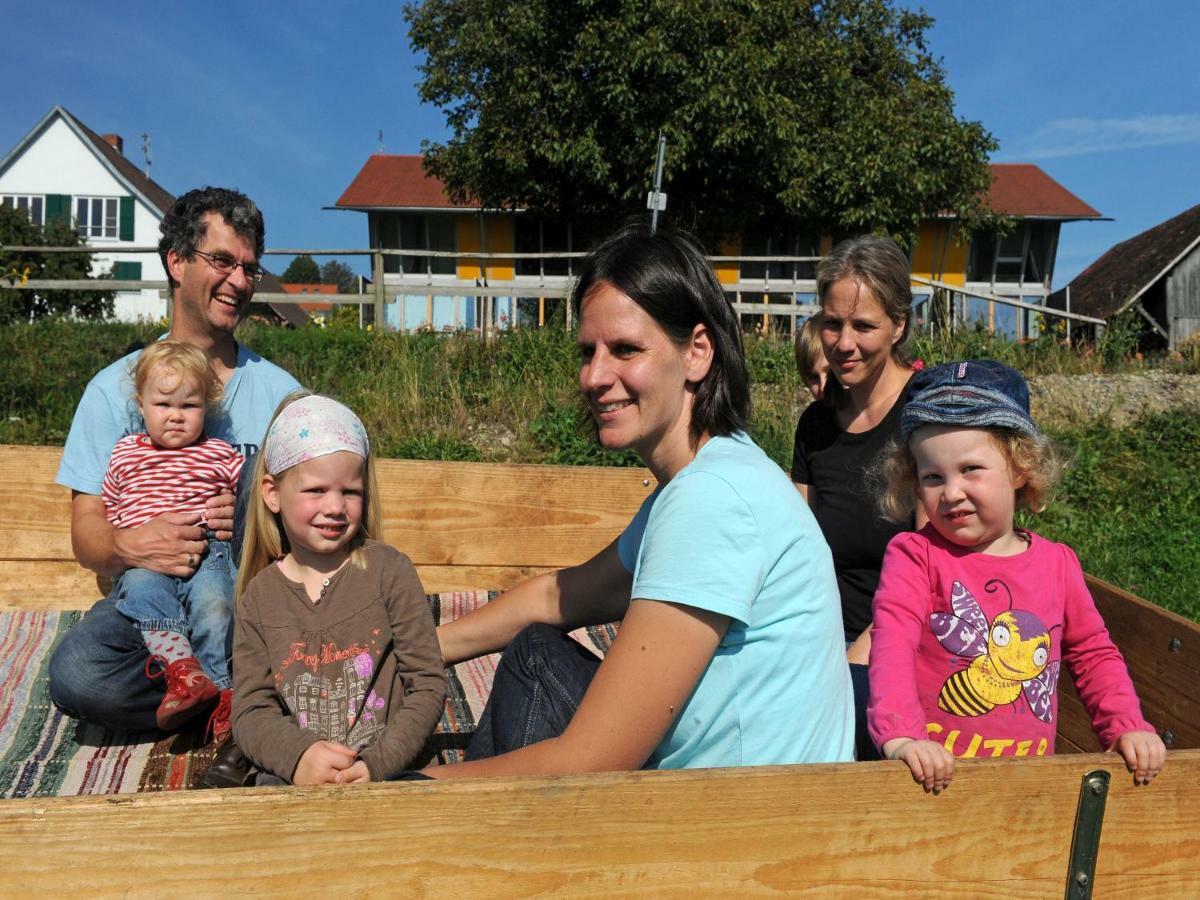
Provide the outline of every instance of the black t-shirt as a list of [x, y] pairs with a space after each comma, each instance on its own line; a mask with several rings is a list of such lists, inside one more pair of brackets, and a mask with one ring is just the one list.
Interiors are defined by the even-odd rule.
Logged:
[[820, 403], [812, 403], [802, 414], [796, 432], [791, 477], [794, 482], [809, 485], [810, 505], [832, 553], [840, 592], [846, 640], [854, 640], [872, 621], [872, 600], [878, 584], [883, 555], [892, 536], [913, 528], [912, 522], [900, 526], [886, 520], [879, 511], [873, 494], [866, 482], [865, 472], [892, 438], [899, 439], [901, 414], [907, 394], [906, 388], [878, 426], [864, 433], [846, 433], [837, 423], [835, 411]]

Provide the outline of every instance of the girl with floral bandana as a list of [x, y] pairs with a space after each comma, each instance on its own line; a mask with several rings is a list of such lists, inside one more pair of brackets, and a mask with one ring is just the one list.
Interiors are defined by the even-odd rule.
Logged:
[[413, 565], [405, 555], [378, 541], [381, 519], [368, 437], [360, 420], [347, 407], [325, 396], [296, 394], [285, 400], [271, 423], [257, 462], [238, 583], [234, 654], [233, 734], [238, 746], [259, 771], [256, 783], [339, 784], [383, 780], [409, 767], [439, 719], [445, 696], [445, 676], [431, 614]]

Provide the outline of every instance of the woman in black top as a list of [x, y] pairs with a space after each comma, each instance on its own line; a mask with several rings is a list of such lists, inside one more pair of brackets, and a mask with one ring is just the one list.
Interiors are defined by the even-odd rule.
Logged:
[[[910, 321], [912, 297], [908, 259], [891, 240], [868, 235], [841, 242], [817, 268], [817, 288], [822, 309], [820, 335], [831, 376], [824, 400], [808, 406], [797, 427], [791, 477], [812, 508], [833, 555], [840, 590], [849, 661], [855, 679], [856, 705], [865, 711], [866, 680], [873, 598], [886, 545], [897, 532], [908, 529], [881, 518], [865, 474], [890, 438], [897, 437], [905, 390], [912, 373], [903, 352]], [[859, 742], [865, 752], [871, 741]]]

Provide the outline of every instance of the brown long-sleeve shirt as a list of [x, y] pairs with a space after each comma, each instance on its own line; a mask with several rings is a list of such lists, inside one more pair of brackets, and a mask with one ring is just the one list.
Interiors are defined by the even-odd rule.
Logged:
[[233, 724], [234, 738], [247, 756], [263, 769], [290, 780], [302, 753], [317, 740], [331, 740], [358, 750], [374, 781], [384, 779], [408, 767], [432, 732], [443, 709], [447, 683], [433, 621], [416, 571], [405, 555], [384, 544], [368, 541], [365, 546], [366, 569], [349, 563], [332, 577], [324, 595], [314, 604], [302, 585], [286, 578], [274, 564], [254, 577], [237, 609], [235, 626]]

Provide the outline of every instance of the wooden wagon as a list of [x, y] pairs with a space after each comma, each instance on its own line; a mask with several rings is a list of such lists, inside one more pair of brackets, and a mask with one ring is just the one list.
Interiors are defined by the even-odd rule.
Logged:
[[[366, 785], [358, 787], [189, 791], [0, 800], [0, 894], [216, 895], [229, 893], [511, 897], [548, 894], [618, 895], [1013, 896], [1200, 897], [1200, 706], [1200, 627], [1096, 579], [1088, 579], [1096, 600], [1129, 664], [1148, 717], [1169, 741], [1167, 770], [1149, 787], [1135, 787], [1119, 758], [1099, 751], [1068, 678], [1064, 677], [1057, 757], [961, 761], [953, 786], [937, 797], [923, 794], [898, 762]], [[381, 461], [386, 539], [412, 556], [428, 592], [507, 587], [532, 574], [581, 561], [615, 537], [652, 486], [645, 470]], [[95, 577], [76, 566], [69, 547], [69, 492], [53, 484], [58, 449], [0, 447], [0, 614], [34, 621], [43, 612], [85, 609], [101, 594]], [[0, 665], [15, 650], [0, 643]]]

